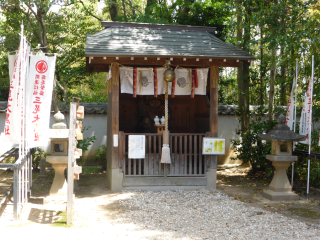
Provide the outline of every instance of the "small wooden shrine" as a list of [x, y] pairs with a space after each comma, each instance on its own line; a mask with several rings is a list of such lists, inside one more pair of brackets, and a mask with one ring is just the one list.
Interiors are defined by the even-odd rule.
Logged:
[[[122, 189], [187, 189], [204, 187], [209, 188], [216, 188], [216, 177], [217, 155], [202, 155], [202, 146], [203, 137], [218, 137], [218, 91], [219, 67], [239, 67], [241, 62], [248, 65], [255, 58], [246, 52], [220, 40], [212, 34], [217, 30], [211, 27], [203, 27], [136, 23], [102, 22], [103, 30], [95, 34], [87, 36], [87, 42], [85, 51], [87, 63], [86, 67], [88, 72], [109, 72], [107, 79], [108, 101], [107, 144], [107, 167], [108, 185], [112, 191], [118, 191]], [[163, 72], [165, 64], [169, 64], [176, 74], [175, 80], [169, 87], [168, 127], [170, 132], [169, 139], [171, 159], [171, 164], [161, 164], [162, 134], [158, 133], [153, 119], [157, 116], [164, 116]], [[145, 136], [144, 158], [138, 159], [129, 158], [128, 143], [130, 135]]]

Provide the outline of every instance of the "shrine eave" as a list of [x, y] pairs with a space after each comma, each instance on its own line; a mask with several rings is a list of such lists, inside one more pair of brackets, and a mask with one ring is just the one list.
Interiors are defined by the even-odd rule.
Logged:
[[[105, 72], [109, 71], [109, 65], [114, 62], [127, 66], [161, 67], [165, 64], [166, 60], [170, 60], [170, 64], [173, 66], [190, 67], [210, 67], [214, 66], [225, 67], [240, 67], [240, 60], [229, 59], [200, 58], [194, 58], [160, 57], [149, 57], [143, 56], [145, 57], [86, 57], [86, 68], [88, 72]], [[242, 61], [250, 66], [251, 60], [241, 60]]]

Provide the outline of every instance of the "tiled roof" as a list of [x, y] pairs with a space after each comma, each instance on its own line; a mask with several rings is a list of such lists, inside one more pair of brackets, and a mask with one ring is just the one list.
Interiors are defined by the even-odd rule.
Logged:
[[135, 57], [144, 56], [175, 57], [197, 57], [217, 59], [251, 60], [255, 60], [255, 57], [229, 43], [225, 43], [218, 38], [206, 31], [193, 30], [192, 26], [189, 30], [149, 28], [148, 25], [141, 27], [134, 25], [130, 28], [128, 24], [124, 26], [111, 26], [101, 31], [91, 35], [87, 35], [87, 39], [85, 53], [87, 57], [109, 56], [112, 57], [126, 57], [131, 56]]

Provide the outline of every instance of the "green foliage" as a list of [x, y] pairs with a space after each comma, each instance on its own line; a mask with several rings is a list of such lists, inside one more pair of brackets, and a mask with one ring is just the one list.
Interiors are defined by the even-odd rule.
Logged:
[[218, 98], [219, 104], [226, 105], [237, 105], [238, 102], [237, 85], [236, 79], [231, 76], [224, 76], [219, 79], [219, 87], [218, 92], [219, 90]]
[[82, 103], [83, 102], [100, 103], [104, 103], [108, 102], [108, 96], [105, 90], [105, 85], [106, 73], [93, 73], [89, 78], [89, 80], [85, 83], [75, 86], [72, 88], [68, 89], [68, 95], [69, 101], [72, 101], [72, 97], [77, 97], [81, 98]]
[[45, 157], [49, 154], [45, 152], [42, 148], [36, 147], [35, 147], [32, 154], [32, 165], [33, 169], [38, 169], [40, 162], [41, 158], [47, 158]]
[[82, 168], [83, 174], [91, 174], [98, 173], [100, 169], [98, 168], [100, 167], [94, 166], [87, 166], [89, 167], [84, 167]]
[[[82, 149], [82, 154], [84, 154], [88, 149], [91, 144], [95, 142], [95, 140], [97, 140], [95, 136], [91, 136], [91, 137], [84, 138], [83, 140], [79, 140], [77, 145], [77, 149], [78, 148]], [[89, 126], [87, 127], [83, 127], [82, 132], [83, 133], [85, 131], [90, 129], [91, 127]]]
[[231, 139], [232, 150], [233, 149], [237, 155], [237, 156], [230, 159], [234, 160], [238, 160], [237, 159], [241, 160], [245, 163], [250, 163], [252, 167], [253, 172], [261, 170], [266, 170], [267, 165], [266, 158], [266, 154], [270, 153], [271, 147], [271, 142], [267, 141], [262, 141], [258, 138], [258, 134], [265, 133], [269, 129], [276, 125], [276, 121], [263, 120], [260, 116], [256, 117], [253, 117], [250, 122], [249, 129], [242, 130], [240, 129], [236, 129], [236, 133], [241, 139]]
[[107, 151], [107, 147], [105, 145], [101, 145], [96, 151], [96, 156], [95, 154], [94, 160], [100, 165], [98, 166], [102, 166], [102, 170], [105, 171], [107, 166], [107, 159], [106, 155]]
[[[316, 129], [315, 130], [312, 126], [311, 137], [311, 152], [314, 152], [319, 153], [320, 151], [320, 147], [318, 145], [319, 141], [319, 137], [320, 127]], [[296, 150], [309, 151], [309, 145], [305, 144], [298, 143], [295, 147]], [[299, 133], [299, 125], [297, 124], [296, 128], [296, 132]]]
[[[308, 168], [308, 157], [303, 157], [299, 156], [298, 160], [295, 164], [295, 177], [298, 178], [299, 178], [299, 180], [305, 181], [307, 180]], [[313, 185], [320, 186], [320, 160], [310, 159], [310, 184]]]
[[[14, 1], [0, 0], [0, 77], [1, 81], [0, 88], [0, 100], [7, 100], [9, 79], [7, 59], [7, 53], [18, 49], [19, 45], [19, 40], [20, 26], [23, 20], [24, 26], [24, 32], [33, 49], [40, 44], [43, 52], [50, 53], [58, 53], [55, 76], [63, 87], [70, 89], [90, 81], [89, 75], [85, 67], [86, 63], [84, 54], [87, 34], [92, 34], [102, 29], [100, 22], [95, 15], [98, 3], [96, 0], [71, 1], [63, 1], [67, 4], [62, 4], [61, 1], [53, 0], [45, 1], [39, 0], [29, 1], [25, 0], [21, 1]], [[57, 91], [58, 100], [65, 101], [63, 91], [59, 88]], [[60, 10], [55, 12], [51, 11], [52, 5], [61, 5]]]
[[9, 93], [8, 95], [9, 91], [9, 83], [8, 79], [4, 78], [0, 78], [0, 101], [7, 101], [8, 99]]

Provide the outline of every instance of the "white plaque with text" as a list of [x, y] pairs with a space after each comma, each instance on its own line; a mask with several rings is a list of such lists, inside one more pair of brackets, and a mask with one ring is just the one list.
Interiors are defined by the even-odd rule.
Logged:
[[224, 155], [225, 153], [225, 139], [220, 138], [204, 137], [203, 140], [203, 154], [206, 155]]
[[144, 159], [145, 157], [145, 135], [129, 135], [129, 144], [128, 142], [129, 149], [128, 158], [131, 159]]

